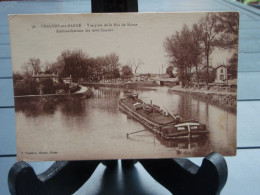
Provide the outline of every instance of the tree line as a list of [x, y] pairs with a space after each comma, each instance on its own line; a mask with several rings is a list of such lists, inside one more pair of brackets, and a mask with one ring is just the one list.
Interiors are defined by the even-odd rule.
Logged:
[[184, 24], [181, 30], [176, 32], [171, 36], [166, 38], [164, 42], [164, 48], [170, 60], [170, 68], [166, 69], [168, 74], [174, 67], [177, 69], [177, 75], [183, 86], [190, 82], [192, 76], [195, 72], [196, 81], [199, 83], [200, 79], [208, 85], [214, 78], [210, 69], [210, 57], [215, 49], [228, 50], [234, 50], [234, 54], [229, 60], [229, 72], [235, 76], [237, 72], [237, 54], [238, 40], [239, 20], [238, 13], [231, 13], [226, 12], [222, 13], [209, 13], [201, 19], [190, 28]]
[[[55, 89], [56, 90], [64, 88], [64, 85], [62, 83], [62, 78], [70, 77], [74, 83], [78, 83], [81, 81], [94, 82], [98, 82], [102, 80], [104, 82], [114, 82], [120, 78], [124, 80], [133, 77], [132, 64], [122, 66], [119, 62], [119, 57], [116, 53], [111, 53], [105, 56], [91, 57], [85, 52], [76, 48], [75, 50], [65, 50], [58, 56], [56, 61], [52, 63], [45, 63], [45, 69], [39, 58], [30, 58], [23, 66], [23, 73], [14, 73], [13, 75], [14, 87], [15, 95], [35, 95], [39, 93], [38, 90], [40, 84], [46, 93], [55, 93]], [[51, 79], [45, 79], [38, 82], [32, 77], [40, 74], [53, 74], [58, 76], [59, 80], [59, 84], [52, 83]], [[136, 67], [135, 71], [138, 69]]]
[[126, 78], [133, 75], [132, 65], [121, 65], [119, 61], [119, 57], [117, 54], [113, 53], [103, 56], [99, 56], [95, 58], [90, 56], [85, 52], [79, 49], [74, 50], [65, 50], [58, 56], [56, 61], [52, 63], [48, 63], [45, 65], [45, 69], [43, 72], [43, 66], [38, 58], [31, 58], [25, 63], [23, 67], [24, 71], [24, 76], [28, 77], [42, 73], [51, 73], [57, 74], [62, 78], [67, 77], [71, 77], [74, 82], [79, 82], [81, 79], [87, 81], [92, 81], [97, 82], [102, 80], [104, 81], [112, 81], [119, 78]]

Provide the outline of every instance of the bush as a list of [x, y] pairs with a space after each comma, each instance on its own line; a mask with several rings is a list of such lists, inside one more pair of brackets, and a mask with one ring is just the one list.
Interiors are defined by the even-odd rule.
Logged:
[[30, 78], [24, 78], [23, 80], [19, 80], [15, 82], [14, 87], [14, 94], [15, 96], [24, 95], [37, 95], [38, 93], [38, 84], [34, 79]]
[[43, 79], [40, 81], [40, 85], [42, 88], [43, 94], [55, 94], [56, 92], [56, 88], [54, 83], [52, 79]]

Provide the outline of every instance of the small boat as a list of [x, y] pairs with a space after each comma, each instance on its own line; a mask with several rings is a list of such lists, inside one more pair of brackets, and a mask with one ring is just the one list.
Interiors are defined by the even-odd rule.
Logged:
[[207, 133], [206, 125], [202, 124], [195, 120], [188, 120], [182, 121], [180, 117], [176, 115], [172, 115], [166, 110], [162, 109], [158, 106], [151, 103], [149, 104], [145, 103], [140, 99], [139, 99], [137, 94], [131, 94], [119, 100], [119, 110], [127, 115], [128, 117], [133, 118], [145, 126], [150, 130], [161, 135], [163, 137], [167, 139], [172, 139], [188, 137], [196, 137], [206, 135]]

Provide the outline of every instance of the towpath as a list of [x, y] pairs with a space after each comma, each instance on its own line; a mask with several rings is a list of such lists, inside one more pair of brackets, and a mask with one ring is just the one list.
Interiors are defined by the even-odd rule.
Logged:
[[87, 91], [89, 89], [87, 87], [80, 85], [80, 90], [74, 93], [83, 93]]

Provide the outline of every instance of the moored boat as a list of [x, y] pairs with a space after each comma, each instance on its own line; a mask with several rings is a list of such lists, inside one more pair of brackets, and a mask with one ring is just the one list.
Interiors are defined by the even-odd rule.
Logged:
[[171, 115], [167, 110], [162, 109], [158, 106], [151, 103], [149, 104], [145, 103], [140, 99], [139, 99], [137, 94], [131, 94], [119, 100], [119, 109], [129, 117], [133, 118], [145, 126], [150, 130], [159, 134], [163, 137], [167, 139], [172, 139], [188, 137], [195, 137], [199, 136], [206, 135], [207, 132], [206, 125], [200, 123], [194, 120], [190, 120], [182, 121], [180, 117], [175, 115]]

